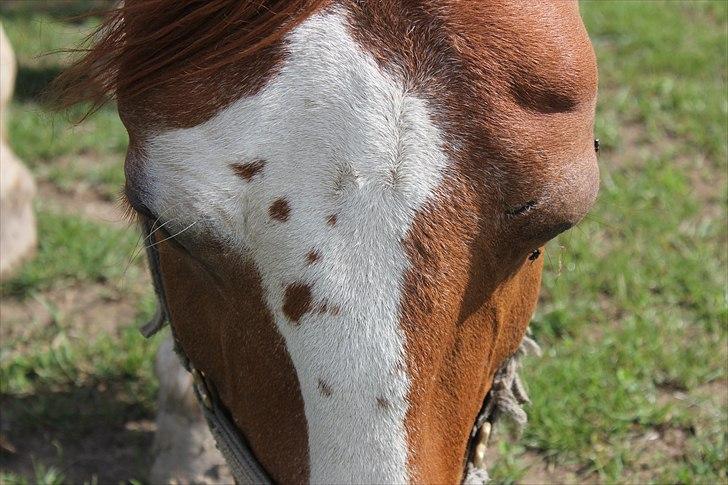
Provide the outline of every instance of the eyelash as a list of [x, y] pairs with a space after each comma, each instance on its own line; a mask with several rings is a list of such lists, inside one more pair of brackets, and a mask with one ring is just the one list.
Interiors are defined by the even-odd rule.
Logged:
[[536, 201], [535, 200], [531, 200], [524, 205], [514, 210], [509, 211], [507, 215], [514, 216], [518, 216], [526, 213], [533, 209], [536, 205]]

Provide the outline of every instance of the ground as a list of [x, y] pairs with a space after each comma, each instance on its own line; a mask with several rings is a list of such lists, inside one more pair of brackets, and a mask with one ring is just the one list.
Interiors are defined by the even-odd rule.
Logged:
[[[528, 358], [522, 371], [532, 398], [528, 425], [518, 441], [502, 430], [490, 449], [491, 473], [497, 483], [595, 482], [717, 483], [727, 481], [728, 387], [727, 231], [728, 7], [725, 2], [582, 2], [582, 13], [596, 49], [600, 68], [600, 98], [595, 132], [600, 139], [601, 192], [594, 210], [581, 225], [547, 246], [542, 298], [531, 328], [545, 353]], [[19, 60], [18, 83], [7, 126], [12, 146], [38, 178], [39, 254], [17, 277], [0, 286], [0, 481], [4, 483], [104, 483], [144, 481], [149, 470], [156, 386], [150, 363], [160, 337], [146, 341], [135, 330], [153, 311], [154, 301], [136, 230], [124, 221], [115, 199], [123, 181], [122, 163], [126, 137], [113, 107], [104, 108], [79, 126], [72, 123], [81, 111], [65, 116], [52, 115], [40, 102], [40, 92], [66, 62], [63, 54], [41, 55], [74, 44], [94, 21], [67, 18], [99, 2], [3, 2], [0, 16]]]

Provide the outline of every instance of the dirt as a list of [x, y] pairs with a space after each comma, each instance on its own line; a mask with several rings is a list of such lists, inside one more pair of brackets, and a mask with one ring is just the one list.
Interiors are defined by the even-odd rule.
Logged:
[[[52, 466], [64, 475], [68, 483], [84, 483], [96, 477], [99, 483], [112, 483], [132, 478], [145, 479], [150, 465], [150, 453], [155, 429], [153, 409], [141, 405], [115, 382], [60, 391], [42, 390], [29, 396], [0, 395], [2, 414], [0, 421], [0, 469], [28, 477], [35, 477], [35, 465]], [[3, 354], [3, 359], [8, 359], [41, 342], [54, 342], [58, 335], [65, 335], [69, 340], [78, 339], [93, 340], [104, 334], [119, 335], [121, 327], [135, 321], [138, 306], [134, 295], [142, 295], [141, 288], [151, 283], [143, 279], [134, 282], [135, 289], [122, 292], [115, 288], [101, 284], [76, 284], [70, 287], [52, 289], [23, 300], [4, 298], [0, 304], [0, 339], [17, 342], [13, 348]]]
[[715, 422], [721, 420], [721, 410], [728, 408], [728, 379], [719, 379], [694, 388], [688, 393], [681, 390], [664, 389], [658, 397], [656, 405], [666, 405], [688, 411], [692, 417], [691, 426], [682, 426], [679, 422], [673, 425], [654, 428], [639, 435], [634, 435], [630, 440], [630, 452], [634, 459], [630, 466], [632, 479], [639, 484], [654, 480], [659, 471], [665, 471], [666, 465], [682, 461], [689, 457], [690, 439], [695, 436], [704, 436], [710, 429], [715, 427]]
[[575, 467], [571, 467], [563, 465], [558, 466], [545, 460], [543, 456], [533, 451], [526, 451], [521, 457], [521, 461], [527, 468], [526, 472], [519, 482], [525, 485], [560, 484], [572, 484], [576, 483], [583, 484], [597, 483], [596, 477], [580, 475]]
[[638, 123], [630, 122], [619, 128], [619, 144], [611, 151], [599, 155], [601, 169], [609, 172], [641, 170], [645, 165], [646, 161], [666, 153], [676, 153], [671, 163], [685, 169], [685, 173], [689, 180], [690, 194], [704, 207], [700, 218], [716, 218], [721, 216], [728, 183], [728, 172], [724, 167], [724, 162], [709, 160], [702, 155], [688, 156], [681, 152], [678, 140], [666, 136], [659, 145], [650, 142], [644, 126]]
[[93, 184], [81, 177], [72, 177], [62, 185], [55, 184], [51, 174], [51, 167], [55, 172], [64, 171], [71, 174], [81, 174], [92, 173], [102, 165], [113, 167], [122, 162], [113, 157], [101, 158], [92, 152], [69, 157], [65, 156], [53, 160], [52, 165], [47, 163], [36, 167], [36, 173], [39, 196], [43, 205], [52, 209], [61, 209], [66, 212], [83, 216], [93, 221], [117, 227], [127, 226], [130, 222], [127, 216], [127, 212], [121, 198], [121, 190], [107, 184]]
[[[139, 281], [129, 282], [135, 286], [122, 291], [110, 285], [77, 283], [70, 286], [57, 288], [37, 293], [32, 298], [18, 299], [5, 297], [0, 305], [0, 340], [10, 340], [16, 342], [28, 342], [45, 332], [48, 328], [53, 327], [54, 331], [63, 330], [69, 338], [82, 338], [92, 340], [103, 334], [118, 335], [120, 322], [128, 323], [135, 321], [138, 308], [137, 302], [147, 288], [147, 278], [143, 278]], [[22, 352], [23, 348], [13, 348], [13, 353]]]
[[[83, 282], [66, 284], [36, 293], [31, 297], [19, 299], [7, 296], [0, 301], [0, 340], [9, 339], [27, 341], [40, 334], [48, 327], [55, 326], [63, 329], [71, 336], [81, 336], [92, 339], [102, 334], [118, 334], [120, 322], [133, 322], [136, 315], [139, 300], [149, 289], [151, 283], [146, 271], [125, 274], [121, 282], [109, 283], [87, 283]], [[120, 227], [129, 227], [129, 222], [124, 219], [120, 204], [111, 202], [101, 194], [86, 184], [79, 184], [72, 189], [62, 190], [50, 182], [38, 180], [38, 193], [44, 206], [61, 212], [80, 215], [95, 222]]]
[[[42, 181], [38, 182], [38, 193], [42, 195], [42, 202], [45, 207], [60, 210], [85, 217], [92, 221], [117, 227], [125, 227], [130, 224], [125, 218], [120, 202], [111, 202], [104, 198], [100, 197], [94, 190], [87, 186], [80, 185], [68, 190], [63, 190], [51, 182]], [[88, 202], [94, 200], [93, 204]]]

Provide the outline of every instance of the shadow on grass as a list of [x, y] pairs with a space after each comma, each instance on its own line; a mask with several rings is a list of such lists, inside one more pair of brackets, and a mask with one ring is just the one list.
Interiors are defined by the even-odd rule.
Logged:
[[45, 94], [52, 80], [56, 78], [61, 72], [60, 66], [51, 66], [33, 67], [21, 65], [18, 67], [14, 97], [18, 101], [24, 102], [29, 101], [37, 101], [42, 102]]
[[[33, 480], [35, 466], [55, 467], [69, 483], [90, 482], [95, 475], [97, 483], [112, 483], [127, 482], [131, 479], [146, 479], [151, 463], [150, 454], [153, 438], [153, 410], [135, 401], [134, 396], [124, 389], [123, 384], [102, 383], [68, 389], [40, 391], [26, 396], [0, 395], [0, 429], [5, 443], [0, 454], [0, 469]], [[7, 450], [9, 444], [13, 452]]]

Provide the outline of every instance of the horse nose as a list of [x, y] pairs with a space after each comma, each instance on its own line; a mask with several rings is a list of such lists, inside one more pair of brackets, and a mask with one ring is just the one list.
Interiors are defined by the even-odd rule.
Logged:
[[569, 189], [566, 194], [566, 198], [569, 208], [566, 212], [567, 216], [567, 222], [572, 226], [581, 221], [591, 209], [595, 202], [599, 191], [600, 179], [599, 167], [597, 162], [596, 153], [590, 150], [582, 159], [567, 170], [567, 177], [572, 181], [568, 185]]
[[596, 200], [598, 194], [600, 178], [598, 164], [593, 150], [576, 161], [566, 165], [558, 176], [559, 183], [555, 184], [547, 196], [549, 200], [546, 217], [550, 219], [551, 225], [550, 233], [544, 235], [550, 239], [578, 224], [587, 214]]
[[538, 246], [544, 244], [577, 224], [584, 218], [595, 202], [599, 186], [599, 172], [596, 158], [592, 152], [568, 164], [560, 165], [557, 170], [552, 168], [540, 195], [527, 203], [508, 212], [513, 216], [519, 217], [519, 213], [524, 215], [524, 222], [521, 227], [523, 236], [528, 241], [530, 246]]

